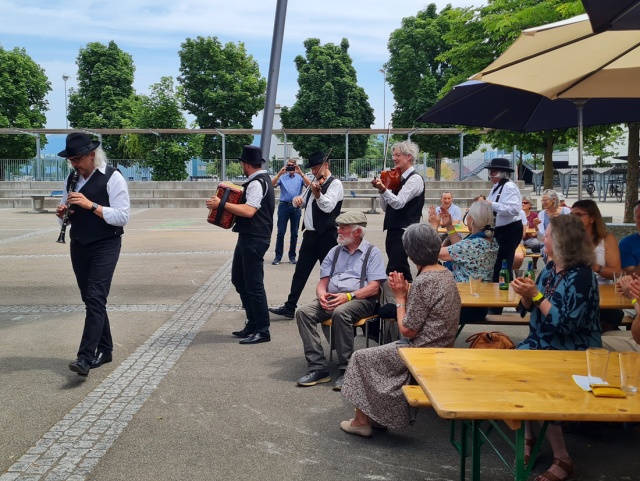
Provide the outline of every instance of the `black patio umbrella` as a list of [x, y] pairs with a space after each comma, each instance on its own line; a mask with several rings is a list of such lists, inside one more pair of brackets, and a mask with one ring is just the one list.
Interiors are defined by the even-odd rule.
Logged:
[[[481, 81], [471, 80], [456, 86], [417, 120], [421, 122], [469, 126], [527, 132], [556, 129], [574, 128], [578, 126], [578, 117], [575, 101], [564, 99], [551, 100], [536, 93]], [[583, 126], [606, 125], [640, 121], [640, 99], [596, 98], [584, 103], [582, 107]]]
[[640, 0], [582, 0], [583, 5], [588, 16], [594, 32], [597, 33], [607, 30], [635, 30], [640, 29]]

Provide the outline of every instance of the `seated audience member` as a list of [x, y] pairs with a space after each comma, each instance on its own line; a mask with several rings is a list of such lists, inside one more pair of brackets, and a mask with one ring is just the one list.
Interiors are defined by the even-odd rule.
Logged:
[[[599, 320], [599, 293], [597, 281], [591, 267], [594, 262], [594, 249], [582, 224], [575, 216], [558, 216], [550, 219], [543, 240], [547, 252], [552, 259], [545, 267], [535, 282], [528, 278], [514, 279], [511, 283], [513, 290], [521, 296], [520, 312], [524, 316], [526, 311], [531, 311], [529, 336], [516, 347], [520, 349], [585, 350], [590, 347], [602, 347]], [[538, 477], [535, 481], [555, 481], [573, 478], [574, 471], [573, 464], [566, 448], [561, 425], [556, 421], [548, 425], [546, 435], [552, 447], [554, 460], [552, 466]], [[526, 421], [525, 426], [525, 463], [527, 463], [535, 442], [531, 421]]]
[[[473, 202], [476, 202], [480, 200], [484, 201], [487, 198], [483, 195], [478, 195], [473, 198]], [[469, 211], [470, 207], [466, 207], [462, 222], [465, 225], [467, 225], [466, 219]]]
[[440, 217], [444, 208], [451, 217], [454, 225], [460, 224], [463, 218], [461, 210], [457, 205], [453, 203], [453, 194], [449, 191], [444, 191], [441, 195], [441, 206], [436, 207], [436, 214]]
[[366, 216], [360, 212], [347, 212], [335, 218], [338, 229], [338, 245], [331, 249], [321, 264], [320, 273], [320, 280], [316, 288], [316, 300], [299, 308], [295, 315], [309, 371], [296, 382], [301, 386], [311, 386], [331, 380], [317, 327], [318, 323], [331, 319], [333, 338], [337, 356], [339, 373], [335, 381], [334, 390], [341, 390], [345, 370], [353, 351], [354, 343], [353, 321], [372, 315], [375, 309], [381, 284], [387, 279], [382, 252], [364, 239], [367, 222]]
[[412, 376], [397, 352], [398, 347], [447, 347], [453, 345], [457, 329], [461, 302], [453, 274], [437, 262], [441, 244], [437, 232], [427, 224], [413, 224], [407, 228], [403, 236], [403, 246], [412, 262], [417, 266], [418, 274], [410, 288], [403, 275], [396, 272], [390, 273], [388, 281], [397, 301], [397, 319], [401, 334], [408, 339], [407, 343], [393, 343], [356, 351], [351, 358], [344, 380], [343, 394], [355, 407], [355, 418], [341, 422], [340, 426], [345, 432], [367, 437], [372, 435], [372, 426], [384, 426], [390, 428], [400, 428], [408, 426], [414, 422], [418, 410], [409, 406], [402, 393], [402, 386], [410, 382]]
[[626, 275], [618, 283], [617, 288], [622, 291], [625, 296], [631, 299], [634, 307], [633, 314], [633, 322], [630, 331], [613, 330], [603, 333], [602, 338], [603, 347], [609, 350], [622, 352], [625, 351], [633, 351], [640, 352], [640, 303], [636, 301], [640, 298], [640, 278], [636, 278]]
[[634, 216], [637, 232], [621, 239], [619, 246], [622, 269], [628, 274], [634, 274], [640, 276], [640, 200], [634, 204]]
[[[595, 261], [591, 266], [596, 275], [598, 284], [609, 284], [613, 282], [613, 274], [621, 271], [620, 252], [616, 238], [608, 231], [596, 203], [591, 200], [581, 200], [574, 203], [571, 211], [572, 215], [580, 218], [595, 251]], [[603, 332], [610, 331], [618, 328], [624, 315], [622, 310], [612, 309], [600, 310], [600, 321]]]
[[559, 194], [558, 196], [559, 202], [559, 206], [562, 208], [571, 208], [571, 206], [567, 205], [566, 202], [565, 197], [563, 194]]
[[[525, 228], [531, 229], [535, 229], [536, 225], [534, 220], [538, 218], [538, 213], [531, 210], [532, 206], [532, 199], [528, 196], [523, 196], [522, 201], [522, 210], [525, 216]], [[525, 231], [522, 244], [533, 253], [540, 253], [540, 242], [535, 233], [528, 234], [525, 229]]]
[[539, 238], [543, 237], [550, 219], [558, 215], [563, 215], [570, 214], [571, 210], [567, 207], [561, 207], [559, 204], [559, 198], [557, 192], [551, 189], [543, 191], [541, 199], [542, 210], [538, 214], [538, 218], [533, 220], [538, 229]]
[[[451, 217], [447, 214], [442, 214], [443, 223], [449, 234], [450, 246], [441, 247], [438, 260], [445, 261], [451, 261], [451, 266], [456, 282], [468, 282], [470, 276], [482, 277], [484, 282], [491, 282], [498, 251], [498, 244], [494, 237], [493, 226], [494, 219], [492, 210], [487, 202], [476, 202], [470, 207], [467, 219], [470, 235], [463, 239], [454, 229]], [[473, 322], [484, 319], [487, 314], [488, 308], [462, 308], [460, 316], [460, 323]]]

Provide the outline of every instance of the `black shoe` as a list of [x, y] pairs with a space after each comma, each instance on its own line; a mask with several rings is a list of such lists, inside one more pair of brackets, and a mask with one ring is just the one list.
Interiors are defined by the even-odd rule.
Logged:
[[280, 263], [280, 259], [275, 259], [272, 261], [272, 265], [279, 265]]
[[335, 381], [333, 389], [335, 391], [340, 391], [342, 390], [344, 378], [345, 370], [339, 370], [339, 373]]
[[99, 352], [97, 356], [90, 362], [90, 369], [98, 368], [99, 367], [104, 364], [112, 362], [112, 353], [110, 352], [107, 353], [103, 352]]
[[294, 317], [295, 312], [292, 310], [290, 310], [284, 305], [276, 308], [269, 308], [268, 310], [272, 313], [277, 315], [282, 316], [288, 319], [293, 319]]
[[254, 332], [246, 327], [239, 331], [233, 331], [232, 334], [233, 336], [244, 339], [252, 335], [253, 333]]
[[311, 370], [297, 381], [297, 385], [307, 387], [316, 385], [320, 383], [326, 383], [331, 381], [330, 373], [326, 370]]
[[256, 344], [261, 343], [270, 342], [271, 339], [269, 334], [262, 333], [260, 332], [256, 332], [245, 338], [239, 341], [239, 344]]
[[83, 359], [79, 358], [69, 364], [69, 368], [72, 372], [76, 372], [79, 375], [83, 376], [87, 376], [90, 370], [89, 362]]
[[290, 258], [289, 262], [291, 263], [289, 264], [295, 264], [293, 265], [297, 264], [297, 260], [294, 258]]

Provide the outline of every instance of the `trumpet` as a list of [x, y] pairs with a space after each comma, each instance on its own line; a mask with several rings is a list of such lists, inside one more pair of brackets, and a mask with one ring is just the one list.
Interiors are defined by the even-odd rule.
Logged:
[[[66, 210], [62, 221], [61, 230], [58, 239], [55, 241], [58, 243], [66, 243], [65, 240], [66, 229], [69, 223], [70, 205], [68, 202], [66, 205], [67, 209]], [[68, 195], [74, 191], [79, 177], [78, 170], [74, 169], [73, 173], [69, 182], [68, 190], [67, 195]]]

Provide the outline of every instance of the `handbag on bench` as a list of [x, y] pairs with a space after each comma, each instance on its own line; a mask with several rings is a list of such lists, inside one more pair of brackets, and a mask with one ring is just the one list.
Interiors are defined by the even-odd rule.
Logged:
[[477, 333], [467, 338], [465, 342], [470, 343], [469, 348], [486, 349], [514, 349], [515, 345], [507, 335], [498, 331], [491, 332], [485, 332]]

